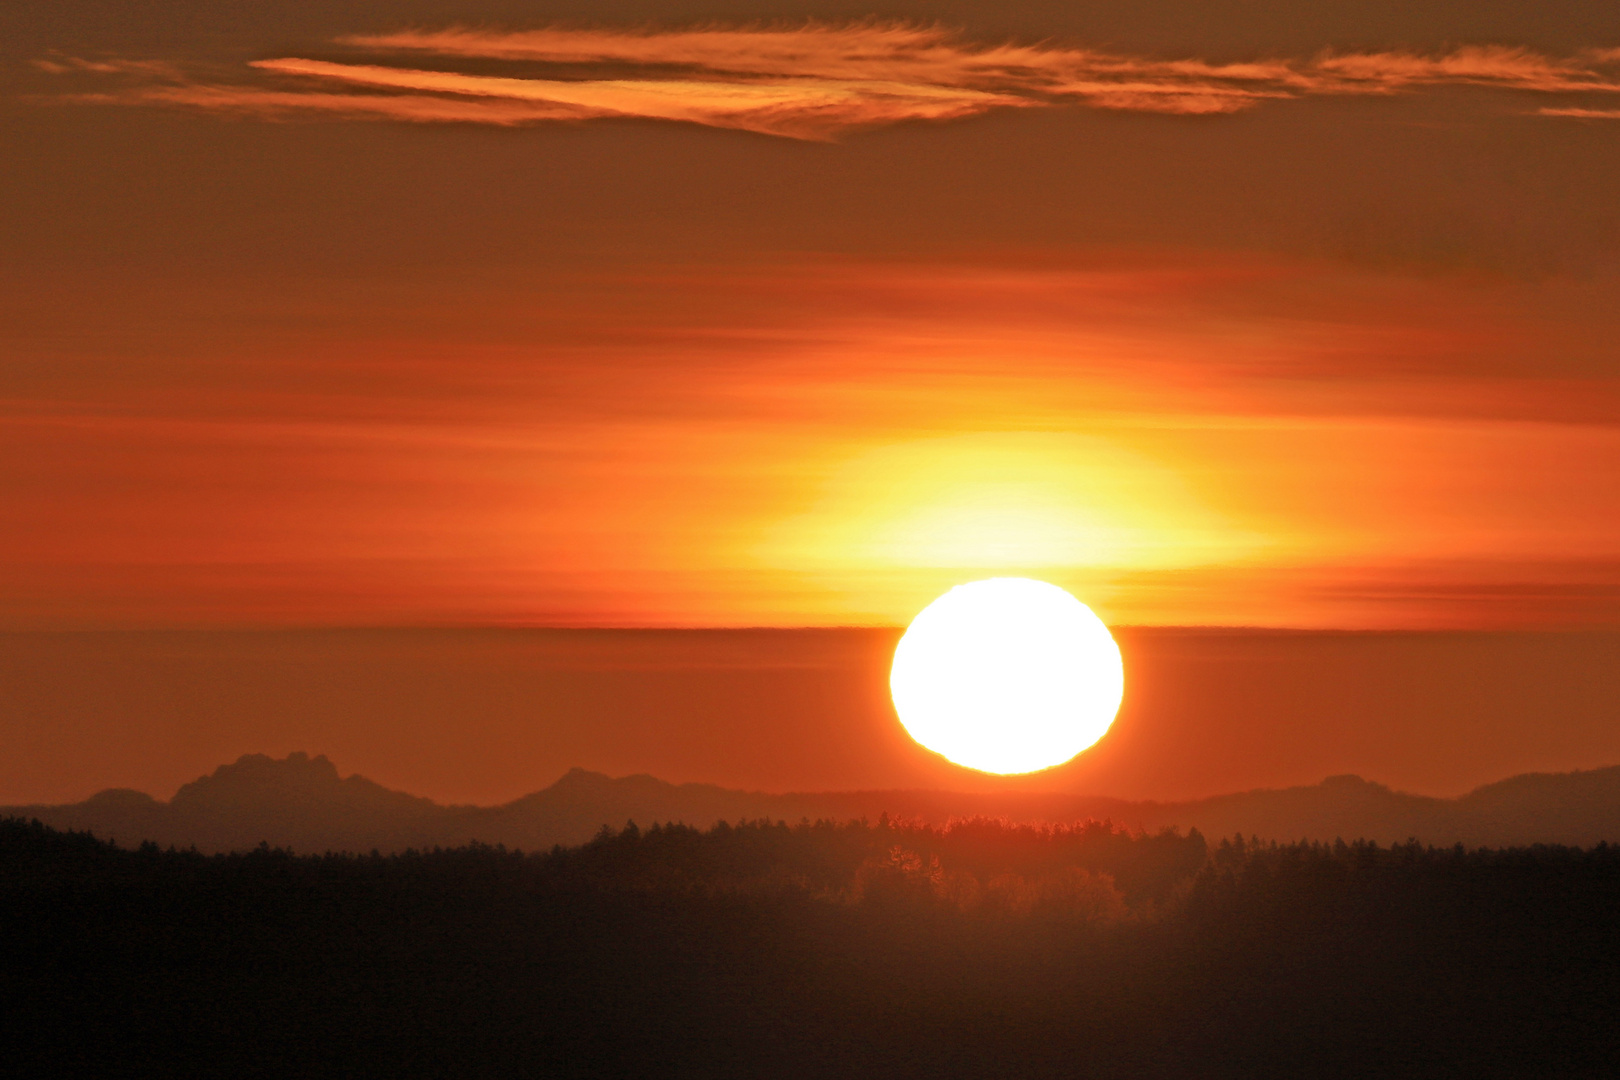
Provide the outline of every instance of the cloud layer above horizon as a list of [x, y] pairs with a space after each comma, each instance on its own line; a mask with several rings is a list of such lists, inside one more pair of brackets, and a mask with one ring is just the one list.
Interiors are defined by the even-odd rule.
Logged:
[[201, 73], [161, 60], [87, 59], [62, 54], [39, 58], [34, 66], [52, 74], [118, 81], [115, 87], [73, 90], [57, 97], [74, 102], [182, 107], [275, 121], [299, 116], [514, 126], [545, 122], [624, 118], [665, 120], [806, 140], [828, 140], [848, 131], [911, 121], [942, 121], [1004, 109], [1073, 106], [1180, 115], [1232, 114], [1268, 102], [1324, 95], [1394, 95], [1447, 87], [1476, 87], [1542, 100], [1516, 110], [1544, 116], [1601, 119], [1620, 116], [1620, 48], [1592, 48], [1562, 57], [1512, 45], [1469, 45], [1442, 52], [1323, 52], [1314, 56], [1221, 63], [1194, 57], [1166, 59], [1058, 45], [977, 42], [945, 27], [887, 22], [771, 27], [710, 26], [681, 30], [548, 28], [514, 31], [461, 27], [339, 37], [337, 59], [285, 56], [255, 60], [237, 77]]

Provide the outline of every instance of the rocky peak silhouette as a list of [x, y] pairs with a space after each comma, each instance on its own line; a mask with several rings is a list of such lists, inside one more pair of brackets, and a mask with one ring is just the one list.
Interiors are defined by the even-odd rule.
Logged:
[[310, 756], [304, 752], [294, 752], [279, 761], [263, 754], [245, 754], [234, 763], [221, 765], [213, 773], [181, 786], [171, 801], [172, 806], [183, 808], [261, 801], [280, 801], [293, 797], [329, 799], [335, 796], [343, 783], [335, 766], [325, 755]]
[[432, 800], [393, 791], [359, 775], [343, 778], [327, 756], [295, 752], [280, 760], [261, 754], [246, 754], [233, 763], [219, 766], [213, 773], [181, 787], [168, 805], [179, 812], [197, 813], [255, 808], [267, 811], [293, 811], [299, 809], [347, 810], [351, 812], [370, 807], [383, 812], [403, 810], [415, 805], [423, 809], [438, 807]]

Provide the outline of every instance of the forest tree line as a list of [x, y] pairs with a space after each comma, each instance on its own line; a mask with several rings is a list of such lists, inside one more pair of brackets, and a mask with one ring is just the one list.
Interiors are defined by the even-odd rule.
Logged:
[[134, 1061], [179, 1074], [446, 1076], [568, 1075], [835, 1076], [1290, 1076], [1605, 1075], [1620, 1049], [1620, 846], [1486, 850], [1363, 843], [1285, 844], [1128, 830], [1103, 821], [1037, 826], [974, 818], [938, 827], [879, 820], [607, 828], [586, 845], [527, 853], [480, 845], [391, 855], [299, 855], [267, 848], [228, 856], [124, 846], [19, 820], [0, 821], [0, 964], [17, 987], [0, 1021], [13, 1061], [115, 1074]]

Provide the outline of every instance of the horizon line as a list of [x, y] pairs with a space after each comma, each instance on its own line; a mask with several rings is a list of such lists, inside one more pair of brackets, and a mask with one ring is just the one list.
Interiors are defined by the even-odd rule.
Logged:
[[[307, 761], [326, 760], [341, 782], [359, 778], [384, 790], [430, 801], [440, 808], [501, 809], [550, 790], [577, 772], [615, 782], [644, 779], [672, 788], [703, 787], [731, 794], [777, 798], [891, 795], [932, 795], [995, 798], [1005, 797], [1046, 798], [1115, 802], [1133, 806], [1176, 806], [1239, 796], [1317, 788], [1338, 780], [1353, 780], [1400, 796], [1454, 803], [1486, 788], [1529, 777], [1565, 777], [1620, 769], [1620, 763], [1565, 770], [1533, 770], [1516, 772], [1477, 784], [1456, 795], [1436, 795], [1400, 788], [1355, 772], [1329, 774], [1314, 782], [1232, 789], [1196, 796], [1140, 798], [1052, 788], [1019, 788], [1016, 783], [1034, 774], [1012, 774], [995, 778], [1010, 782], [1005, 786], [979, 790], [941, 787], [909, 787], [770, 790], [729, 786], [714, 781], [666, 779], [650, 772], [636, 772], [619, 775], [578, 765], [570, 766], [549, 783], [499, 803], [448, 803], [399, 788], [391, 788], [359, 772], [343, 773], [325, 752], [291, 751], [281, 758], [259, 751], [248, 751], [179, 786], [183, 788], [209, 778], [250, 758], [263, 758], [275, 764], [291, 763], [296, 757]], [[167, 806], [175, 796], [164, 799], [137, 788], [116, 786], [99, 789], [75, 803], [0, 803], [0, 810], [51, 809], [78, 806], [108, 792], [134, 792]]]
[[[33, 635], [201, 633], [233, 634], [407, 632], [428, 631], [602, 633], [688, 633], [905, 632], [907, 625], [894, 623], [696, 624], [457, 622], [420, 622], [376, 623], [162, 623], [106, 625], [0, 626], [0, 635]], [[1497, 626], [1306, 626], [1252, 623], [1120, 623], [1107, 623], [1109, 631], [1182, 631], [1252, 633], [1361, 635], [1516, 634], [1620, 634], [1620, 623]]]

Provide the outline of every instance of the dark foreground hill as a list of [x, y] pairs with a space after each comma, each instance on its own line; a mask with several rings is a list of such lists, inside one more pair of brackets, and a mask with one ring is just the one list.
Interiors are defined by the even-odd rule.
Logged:
[[306, 1077], [696, 1077], [1141, 1080], [1310, 1078], [1609, 1077], [1620, 1049], [1620, 847], [1469, 850], [1377, 845], [1206, 845], [1200, 836], [1133, 834], [1103, 826], [1023, 827], [977, 820], [942, 829], [886, 822], [623, 830], [576, 848], [526, 855], [482, 846], [396, 856], [295, 856], [266, 848], [234, 856], [120, 847], [14, 820], [0, 822], [0, 968], [8, 976], [0, 1039], [12, 1075]]
[[1315, 786], [1238, 793], [1182, 803], [1159, 803], [1047, 794], [974, 794], [921, 791], [785, 794], [752, 793], [699, 784], [672, 785], [648, 776], [613, 778], [575, 769], [544, 790], [496, 807], [448, 806], [385, 788], [360, 776], [342, 777], [327, 758], [295, 754], [280, 760], [252, 754], [182, 787], [167, 804], [135, 790], [111, 790], [72, 805], [0, 807], [0, 815], [20, 816], [133, 844], [146, 840], [210, 852], [249, 850], [262, 842], [303, 852], [391, 852], [480, 842], [530, 850], [583, 842], [605, 825], [617, 828], [626, 823], [683, 822], [704, 827], [723, 820], [876, 820], [881, 814], [935, 823], [966, 816], [1004, 817], [1014, 821], [1110, 820], [1135, 829], [1196, 828], [1211, 836], [1250, 835], [1287, 841], [1365, 838], [1388, 844], [1413, 838], [1434, 845], [1502, 846], [1547, 843], [1583, 845], [1620, 840], [1620, 767], [1563, 774], [1533, 774], [1514, 777], [1450, 800], [1401, 793], [1354, 776], [1332, 777]]

